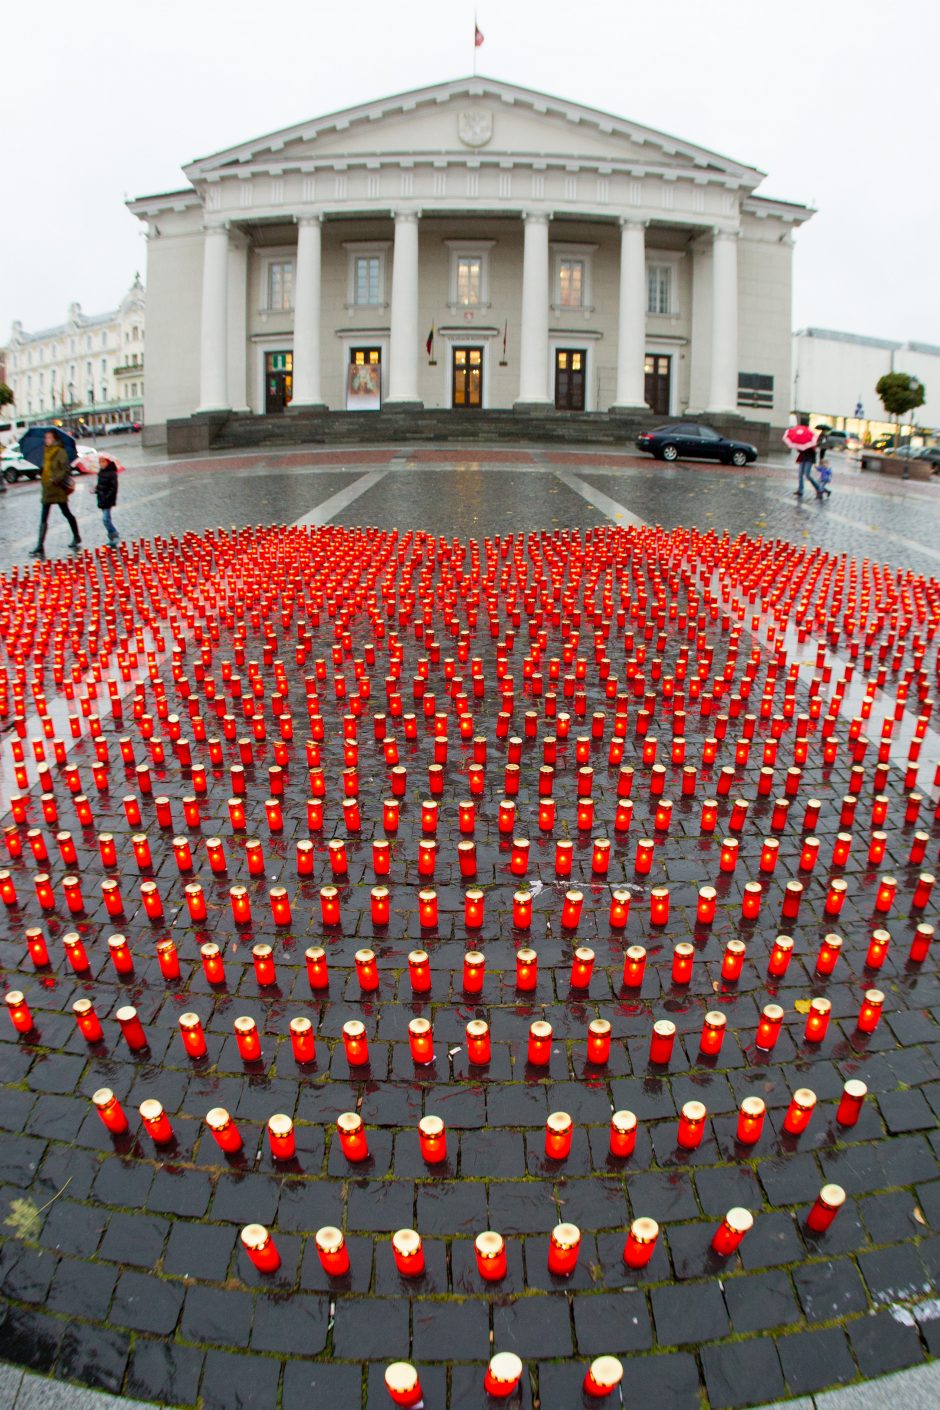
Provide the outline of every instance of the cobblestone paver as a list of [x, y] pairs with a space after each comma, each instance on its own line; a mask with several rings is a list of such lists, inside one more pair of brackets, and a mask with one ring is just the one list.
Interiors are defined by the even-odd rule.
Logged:
[[[483, 1371], [493, 1351], [515, 1351], [525, 1363], [518, 1405], [568, 1410], [595, 1355], [622, 1359], [625, 1403], [720, 1409], [819, 1394], [922, 1362], [938, 1350], [940, 998], [935, 946], [912, 961], [911, 944], [936, 907], [912, 905], [919, 877], [938, 857], [930, 734], [913, 780], [896, 762], [875, 780], [879, 738], [862, 751], [836, 710], [835, 758], [823, 758], [823, 720], [841, 668], [816, 687], [825, 707], [813, 720], [805, 672], [793, 686], [751, 593], [761, 556], [652, 532], [619, 534], [534, 451], [530, 460], [459, 461], [453, 470], [411, 455], [337, 516], [375, 529], [201, 535], [206, 525], [302, 519], [381, 461], [163, 471], [127, 473], [127, 532], [162, 519], [163, 543], [80, 560], [60, 577], [62, 676], [50, 641], [27, 647], [24, 810], [2, 853], [18, 902], [2, 906], [0, 956], [6, 990], [23, 990], [36, 1024], [30, 1033], [0, 1025], [1, 1355], [21, 1367], [142, 1401], [189, 1407], [384, 1407], [387, 1363], [413, 1360], [429, 1406], [484, 1407]], [[690, 522], [804, 544], [783, 478], [679, 471], [667, 494], [649, 466], [626, 463], [620, 473], [571, 467], [638, 517], [669, 528]], [[819, 509], [879, 522], [931, 572], [932, 485], [908, 495], [859, 487]], [[910, 669], [910, 719], [936, 686], [936, 642], [915, 662], [918, 623], [885, 660], [889, 699]], [[4, 579], [0, 663], [14, 675], [25, 606], [52, 564]], [[91, 669], [92, 587], [118, 593], [93, 651], [112, 650], [102, 682], [65, 683]], [[577, 1267], [565, 1278], [548, 1271], [549, 1233], [562, 1221], [581, 1230]], [[509, 1266], [499, 1283], [479, 1277], [473, 1239], [488, 1228], [504, 1235]], [[258, 1273], [239, 1243], [247, 1223], [268, 1227], [281, 1259], [276, 1273]], [[645, 1269], [624, 1265], [624, 1239], [635, 1218], [656, 1219], [660, 1237]], [[390, 1239], [401, 1228], [421, 1233], [426, 1271], [412, 1279], [397, 1272]], [[323, 1271], [314, 1234], [325, 1225], [343, 1230], [351, 1267], [339, 1278]], [[755, 1216], [739, 1251], [719, 1258], [710, 1240], [733, 1205]], [[805, 1218], [824, 1184], [841, 1185], [847, 1202], [827, 1231], [813, 1234]], [[704, 1140], [692, 1150], [677, 1144], [679, 1115], [690, 1100], [707, 1107]], [[766, 1103], [763, 1133], [752, 1146], [736, 1140], [739, 1105], [748, 1096]], [[336, 1118], [360, 1115], [370, 1155], [354, 1164], [342, 1152]], [[64, 752], [43, 734], [30, 685], [42, 667]], [[114, 1091], [131, 1128], [111, 1136], [90, 1102], [100, 1087]], [[845, 523], [816, 534], [829, 550], [881, 560]], [[432, 1115], [446, 1124], [446, 1160], [423, 1159], [417, 1122]], [[204, 1121], [219, 1106], [230, 1112], [244, 1145], [226, 1156]], [[611, 1155], [611, 1114], [626, 1109], [638, 1118], [634, 1153]], [[546, 1155], [546, 1118], [559, 1110], [573, 1118], [571, 1153]], [[294, 1120], [295, 1153], [275, 1160], [265, 1126], [275, 1112]], [[137, 1114], [146, 1099], [162, 1102], [174, 1134], [155, 1145]], [[784, 1129], [792, 1092], [806, 1087], [818, 1100], [802, 1135]], [[869, 1088], [857, 1125], [835, 1120], [846, 1079]], [[815, 996], [833, 1005], [825, 1039], [807, 1042], [805, 1006]], [[755, 1047], [756, 1026], [768, 1002], [785, 1011], [776, 1047]], [[855, 1025], [865, 991], [884, 991], [884, 1018], [870, 1035]], [[89, 1044], [78, 1031], [72, 1005], [91, 997], [104, 1037]], [[433, 1062], [416, 1062], [408, 1030], [415, 1017], [432, 1022]], [[653, 1020], [677, 1027], [670, 1061], [649, 1060]], [[717, 1009], [727, 1021], [719, 1053], [702, 1055], [703, 1016]], [[148, 1044], [132, 1053], [114, 1015], [135, 1006]], [[4, 519], [7, 560], [22, 561], [25, 509]], [[370, 1063], [350, 1064], [342, 1026], [364, 1023]], [[489, 1023], [490, 1061], [469, 1061], [467, 1022]], [[208, 1050], [188, 1058], [178, 1019], [196, 1012]], [[298, 1061], [289, 1023], [311, 1019], [316, 1058]], [[588, 1060], [588, 1023], [611, 1024], [610, 1057]], [[552, 1024], [547, 1065], [529, 1062], [530, 1025]], [[483, 993], [465, 989], [467, 947], [486, 954]], [[821, 941], [835, 931], [843, 944], [832, 976], [816, 971]], [[232, 1025], [253, 1018], [261, 1056], [244, 1059]], [[330, 985], [312, 988], [306, 950], [325, 949]], [[646, 948], [643, 984], [624, 984], [627, 947]], [[786, 973], [767, 973], [779, 932], [795, 939]], [[133, 972], [117, 973], [107, 937], [127, 936]], [[199, 947], [221, 949], [225, 982], [210, 983]], [[676, 943], [692, 945], [692, 980], [675, 982]], [[797, 916], [781, 917], [785, 882], [805, 884]], [[62, 940], [78, 933], [90, 967], [76, 974]], [[180, 975], [164, 977], [155, 947], [172, 938]], [[520, 988], [519, 952], [537, 950], [534, 988]], [[877, 928], [891, 932], [881, 968], [865, 963]], [[30, 928], [46, 942], [51, 962], [35, 966], [26, 949]], [[746, 945], [741, 978], [725, 974], [729, 941]], [[883, 874], [897, 878], [896, 903], [874, 910]], [[700, 886], [716, 888], [714, 921], [698, 920]], [[41, 1405], [42, 1383], [26, 1378], [15, 1405]], [[468, 924], [466, 892], [483, 891], [483, 925]], [[428, 953], [430, 990], [412, 977], [412, 951]], [[572, 969], [578, 945], [595, 952], [587, 984]], [[744, 918], [745, 882], [760, 882], [758, 918]], [[101, 882], [116, 880], [124, 908], [109, 916]], [[232, 886], [244, 885], [252, 919], [235, 919]], [[270, 891], [285, 887], [291, 916], [278, 924]], [[273, 947], [273, 984], [252, 953], [258, 943]], [[388, 921], [375, 920], [375, 886], [388, 886]], [[164, 913], [148, 919], [142, 899], [152, 881]], [[720, 869], [725, 837], [739, 842], [735, 869]], [[79, 878], [82, 906], [67, 908], [65, 877]], [[668, 920], [655, 922], [655, 888], [668, 888]], [[705, 798], [718, 799], [715, 831], [702, 830]], [[151, 626], [122, 648], [132, 612]], [[800, 869], [808, 835], [818, 838], [818, 862]], [[52, 906], [36, 894], [36, 872], [50, 875]], [[32, 740], [42, 738], [49, 774], [41, 779]], [[649, 838], [651, 868], [637, 867], [638, 841]], [[840, 912], [832, 912], [832, 881], [847, 883]], [[868, 859], [876, 830], [886, 833], [882, 860]], [[225, 867], [210, 864], [210, 838], [220, 838]], [[815, 634], [800, 648], [814, 674]], [[936, 613], [936, 583], [917, 600]], [[755, 591], [767, 608], [774, 573]], [[339, 923], [323, 900], [335, 884]], [[927, 797], [907, 822], [914, 787]]]

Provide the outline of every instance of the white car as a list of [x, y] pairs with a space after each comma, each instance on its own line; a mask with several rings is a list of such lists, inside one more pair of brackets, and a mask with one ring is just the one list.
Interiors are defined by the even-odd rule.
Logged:
[[40, 470], [20, 454], [17, 444], [4, 449], [0, 458], [0, 468], [3, 480], [7, 483], [14, 484], [21, 478], [35, 479], [40, 475]]

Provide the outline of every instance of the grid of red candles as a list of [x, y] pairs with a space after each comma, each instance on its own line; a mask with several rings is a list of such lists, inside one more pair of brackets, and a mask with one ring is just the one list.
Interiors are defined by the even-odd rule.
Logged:
[[[64, 994], [88, 1053], [146, 1057], [173, 996], [175, 1030], [163, 1064], [210, 1068], [231, 1039], [246, 1071], [266, 1071], [289, 1050], [300, 1083], [342, 1053], [351, 1079], [376, 1080], [376, 1005], [396, 998], [414, 1008], [406, 1039], [416, 1078], [434, 1064], [438, 1081], [480, 1080], [496, 1058], [490, 1019], [502, 1007], [529, 1020], [527, 1035], [505, 1044], [515, 1081], [675, 1073], [718, 1068], [732, 1044], [758, 1073], [782, 1046], [810, 1061], [839, 1041], [862, 1073], [867, 1046], [891, 1003], [891, 975], [932, 965], [937, 761], [929, 760], [940, 589], [935, 581], [798, 548], [686, 531], [600, 529], [474, 541], [333, 528], [221, 532], [125, 547], [117, 555], [44, 565], [4, 582], [0, 606], [0, 712], [15, 789], [1, 843], [0, 910], [23, 961], [5, 973], [7, 1016], [21, 1042], [39, 1043]], [[747, 1095], [735, 1116], [731, 1165], [771, 1138], [785, 1155], [814, 1122], [849, 1140], [866, 1107], [866, 1083], [850, 1076], [834, 1109], [821, 1116], [812, 1086], [796, 1087], [782, 1110]], [[90, 1101], [116, 1142], [136, 1137], [144, 1159], [175, 1151], [176, 1134], [155, 1079], [153, 1095], [131, 1111], [103, 1084]], [[412, 1134], [428, 1177], [455, 1170], [453, 1132], [429, 1109]], [[734, 1206], [702, 1238], [717, 1266], [733, 1255], [759, 1216]], [[565, 1280], [579, 1264], [580, 1229], [546, 1218], [545, 1255], [550, 1273]], [[707, 1102], [687, 1100], [677, 1113], [671, 1149], [679, 1162], [711, 1137]], [[613, 1108], [601, 1168], [629, 1168], [644, 1121]], [[296, 1168], [299, 1135], [291, 1116], [271, 1111], [262, 1139], [275, 1170]], [[329, 1130], [351, 1172], [370, 1159], [369, 1129], [349, 1110]], [[657, 1250], [658, 1224], [642, 1215], [624, 1230], [623, 1263], [643, 1270]], [[488, 1229], [474, 1243], [480, 1283], [497, 1285], [507, 1275], [506, 1240]], [[280, 1269], [276, 1232], [254, 1223], [241, 1230], [245, 1255], [263, 1275]], [[563, 1171], [578, 1124], [560, 1109], [546, 1120], [543, 1159]], [[220, 1106], [194, 1114], [227, 1156], [247, 1150], [237, 1120]], [[846, 1196], [828, 1183], [802, 1217], [809, 1236], [823, 1238]], [[424, 1274], [421, 1232], [400, 1229], [388, 1253], [405, 1278]], [[341, 1229], [315, 1234], [324, 1272], [341, 1281], [351, 1265]], [[396, 1361], [384, 1377], [394, 1404], [421, 1404], [420, 1371]], [[524, 1366], [503, 1351], [484, 1373], [492, 1397], [512, 1396]], [[584, 1393], [601, 1398], [617, 1391], [621, 1363], [603, 1356], [585, 1371]], [[341, 998], [362, 1006], [337, 1037], [319, 1027], [326, 1005]], [[472, 1012], [456, 1045], [434, 1035], [441, 1011]], [[669, 861], [696, 860], [695, 884], [670, 882]], [[462, 965], [438, 963], [442, 943], [463, 939]]]

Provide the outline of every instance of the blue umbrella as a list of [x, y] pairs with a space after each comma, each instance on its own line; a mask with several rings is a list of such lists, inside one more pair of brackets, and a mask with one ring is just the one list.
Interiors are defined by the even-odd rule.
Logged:
[[74, 438], [59, 428], [53, 427], [34, 426], [25, 431], [20, 437], [19, 446], [21, 455], [39, 468], [43, 466], [44, 442], [45, 433], [53, 431], [64, 448], [70, 463], [77, 458], [78, 452]]

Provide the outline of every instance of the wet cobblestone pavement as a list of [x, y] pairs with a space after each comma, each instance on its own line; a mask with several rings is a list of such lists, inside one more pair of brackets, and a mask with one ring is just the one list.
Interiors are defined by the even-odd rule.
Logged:
[[[160, 534], [162, 541], [23, 569], [36, 492], [20, 485], [0, 499], [0, 662], [12, 685], [23, 653], [27, 724], [18, 739], [12, 690], [4, 704], [0, 948], [5, 990], [24, 993], [33, 1027], [0, 1026], [0, 1354], [11, 1362], [132, 1397], [206, 1409], [389, 1406], [388, 1363], [412, 1361], [429, 1407], [578, 1406], [591, 1358], [611, 1354], [624, 1364], [623, 1402], [692, 1410], [761, 1404], [917, 1364], [938, 1352], [940, 1007], [934, 899], [917, 886], [937, 862], [935, 719], [925, 717], [914, 777], [908, 745], [936, 687], [940, 585], [929, 579], [937, 560], [935, 486], [872, 485], [857, 474], [827, 505], [795, 505], [785, 471], [670, 470], [620, 457], [532, 453], [290, 453], [128, 469], [115, 518], [126, 537]], [[845, 553], [905, 570], [848, 577], [838, 614], [812, 618]], [[524, 1362], [518, 1395], [502, 1402], [483, 1393], [485, 1365], [499, 1351]], [[508, 1267], [498, 1282], [480, 1276], [474, 1240], [485, 1229], [503, 1235]], [[575, 1268], [566, 1277], [548, 1270], [550, 1234], [561, 1223], [581, 1233]], [[239, 1238], [251, 1223], [269, 1230], [280, 1264], [258, 1272]], [[631, 1268], [623, 1250], [635, 1219], [659, 1224], [650, 1262]], [[754, 1216], [738, 1250], [721, 1256], [711, 1242], [732, 1208]], [[423, 1239], [424, 1272], [399, 1272], [391, 1236], [408, 1228]], [[349, 1272], [326, 1272], [315, 1235], [329, 1227], [345, 1235]], [[821, 1188], [836, 1185], [846, 1201], [825, 1231], [806, 1223]], [[369, 1155], [350, 1160], [336, 1123], [345, 1112], [361, 1118]], [[548, 1155], [547, 1118], [563, 1111], [574, 1126], [568, 1155]], [[90, 1098], [111, 1089], [130, 1127], [111, 1135]], [[275, 1113], [293, 1120], [294, 1151], [276, 1159], [266, 1125]], [[757, 1140], [739, 1141], [740, 1104], [758, 1097], [766, 1108]], [[225, 1155], [205, 1120], [227, 1110], [243, 1144]], [[612, 1113], [635, 1114], [633, 1152], [612, 1154]], [[446, 1158], [429, 1162], [417, 1123], [442, 1118]], [[138, 1112], [149, 1099], [162, 1103], [172, 1134], [155, 1143]], [[650, 1060], [651, 1025], [667, 1019], [677, 1030], [667, 1061]], [[27, 611], [46, 581], [49, 640], [30, 634]], [[707, 1109], [700, 1144], [678, 1143], [688, 1102]], [[837, 1117], [847, 1080], [868, 1086], [856, 1123]], [[784, 1011], [776, 1044], [757, 1047], [757, 1027], [767, 1004]], [[147, 1045], [132, 1051], [115, 1014], [136, 1007]], [[860, 1032], [860, 1005], [873, 987], [885, 994], [881, 1022]], [[92, 999], [103, 1037], [86, 1042], [72, 1006]], [[195, 1012], [207, 1051], [187, 1057], [179, 1019]], [[809, 1088], [816, 1098], [806, 1129], [793, 1132], [792, 1093]], [[488, 1023], [489, 1060], [471, 1062], [467, 1023]], [[351, 1062], [344, 1024], [363, 1023], [369, 1063]], [[825, 1037], [806, 1037], [812, 998], [831, 1002]], [[589, 1023], [610, 1024], [610, 1055], [588, 1058]], [[467, 990], [466, 950], [486, 955], [482, 993]], [[298, 521], [296, 529], [203, 535], [206, 528]], [[253, 1019], [261, 1056], [243, 1056], [235, 1019]], [[820, 971], [820, 946], [834, 932], [843, 941], [831, 975]], [[413, 1019], [430, 1020], [433, 1061], [416, 1052]], [[701, 1051], [706, 1013], [724, 1018], [713, 1056]], [[765, 537], [764, 553], [720, 540], [723, 531]], [[309, 1018], [315, 1055], [308, 1060], [290, 1023]], [[858, 686], [885, 669], [869, 718]], [[545, 1063], [529, 1032], [537, 1020], [552, 1025]], [[218, 945], [225, 980], [210, 981], [204, 944]], [[646, 950], [642, 982], [624, 969], [629, 946]], [[49, 702], [48, 730], [30, 687], [40, 671]], [[864, 585], [873, 599], [870, 644], [859, 626]], [[118, 602], [94, 627], [93, 587]], [[773, 950], [781, 932], [795, 942], [784, 972]], [[781, 913], [791, 881], [804, 885], [795, 915]], [[594, 951], [590, 975], [576, 970], [578, 946]], [[467, 911], [474, 887], [482, 891], [482, 924]], [[884, 957], [870, 949], [875, 930], [889, 933]], [[688, 982], [673, 951], [691, 945]], [[807, 640], [791, 630], [805, 600]], [[97, 685], [91, 657], [111, 649]], [[697, 523], [706, 539], [665, 532]], [[148, 882], [163, 912], [147, 917]]]

